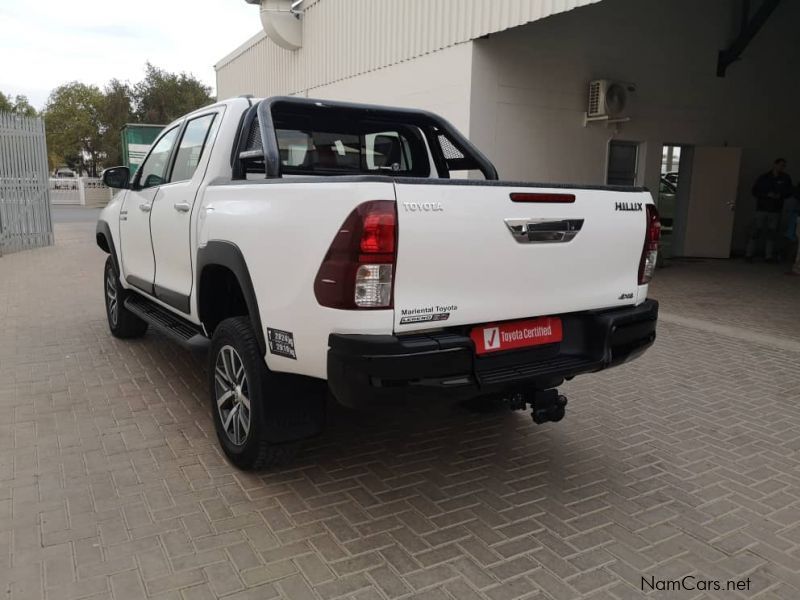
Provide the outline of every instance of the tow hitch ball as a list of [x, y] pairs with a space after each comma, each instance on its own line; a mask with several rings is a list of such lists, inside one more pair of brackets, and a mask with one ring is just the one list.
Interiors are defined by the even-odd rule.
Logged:
[[509, 408], [516, 410], [524, 410], [529, 403], [531, 407], [531, 417], [535, 424], [542, 424], [548, 422], [558, 422], [564, 418], [567, 401], [566, 396], [559, 394], [557, 389], [550, 389], [546, 390], [537, 390], [527, 393], [517, 393], [506, 399]]

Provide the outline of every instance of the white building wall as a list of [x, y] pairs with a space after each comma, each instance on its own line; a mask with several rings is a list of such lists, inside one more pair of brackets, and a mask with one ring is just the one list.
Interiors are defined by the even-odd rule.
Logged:
[[[261, 32], [216, 64], [218, 97], [223, 98], [249, 93], [259, 96], [304, 93], [308, 90], [406, 61], [496, 32], [601, 0], [308, 0], [302, 4], [303, 46], [294, 53], [280, 48]], [[254, 7], [254, 21], [259, 17]]]
[[[744, 148], [733, 248], [742, 249], [754, 204], [749, 191], [756, 176], [769, 169], [776, 156], [785, 156], [795, 180], [800, 179], [800, 140], [795, 126], [800, 80], [797, 76], [800, 50], [795, 25], [800, 21], [800, 2], [783, 2], [739, 61], [730, 67], [725, 78], [715, 77], [717, 52], [726, 46], [734, 33], [736, 3], [726, 0], [608, 0], [598, 4], [474, 41], [470, 137], [495, 162], [502, 178], [559, 182], [604, 183], [608, 142], [613, 138], [642, 142], [640, 182], [658, 191], [662, 144], [669, 143], [717, 146], [730, 145]], [[638, 89], [632, 100], [632, 121], [616, 128], [599, 123], [583, 128], [588, 80], [605, 77], [635, 83]]]
[[465, 134], [469, 136], [470, 116], [470, 101], [472, 62], [472, 42], [467, 42], [396, 65], [391, 68], [368, 72], [358, 76], [310, 89], [306, 95], [319, 98], [423, 109], [443, 115]]

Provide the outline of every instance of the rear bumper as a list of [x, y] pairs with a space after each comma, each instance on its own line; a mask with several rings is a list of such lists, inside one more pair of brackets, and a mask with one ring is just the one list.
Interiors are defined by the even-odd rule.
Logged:
[[431, 390], [464, 398], [478, 395], [501, 393], [524, 387], [548, 388], [559, 385], [562, 380], [579, 374], [598, 371], [630, 360], [642, 354], [655, 341], [658, 306], [656, 300], [647, 300], [639, 306], [562, 315], [563, 341], [556, 344], [498, 353], [480, 357], [475, 355], [474, 345], [466, 330], [401, 336], [331, 334], [329, 338], [328, 367], [328, 382], [332, 392], [341, 403], [350, 406], [369, 405], [381, 400], [390, 400], [414, 390]]

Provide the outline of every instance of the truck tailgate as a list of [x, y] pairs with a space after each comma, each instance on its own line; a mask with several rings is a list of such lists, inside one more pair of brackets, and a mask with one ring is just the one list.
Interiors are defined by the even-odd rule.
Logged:
[[[638, 296], [638, 269], [644, 243], [646, 219], [644, 204], [652, 202], [649, 192], [531, 187], [451, 181], [431, 183], [418, 181], [395, 183], [398, 217], [398, 249], [394, 298], [396, 332], [491, 322], [634, 304]], [[511, 194], [525, 194], [527, 201], [512, 201]]]

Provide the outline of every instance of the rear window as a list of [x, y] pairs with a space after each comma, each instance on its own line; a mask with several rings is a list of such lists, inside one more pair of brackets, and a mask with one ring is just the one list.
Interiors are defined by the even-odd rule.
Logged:
[[289, 129], [276, 129], [282, 169], [284, 173], [331, 171], [354, 173], [371, 172], [385, 172], [392, 174], [413, 172], [414, 163], [408, 139], [399, 131], [385, 131], [363, 134], [354, 133]]
[[[418, 127], [401, 124], [344, 120], [332, 123], [330, 119], [323, 120], [303, 115], [283, 115], [275, 118], [275, 132], [280, 157], [281, 173], [285, 175], [350, 175], [367, 174], [401, 176], [428, 177], [430, 173], [427, 146]], [[261, 139], [256, 118], [247, 140], [247, 150], [261, 151]], [[263, 158], [255, 156], [247, 162], [247, 173], [263, 172]]]

